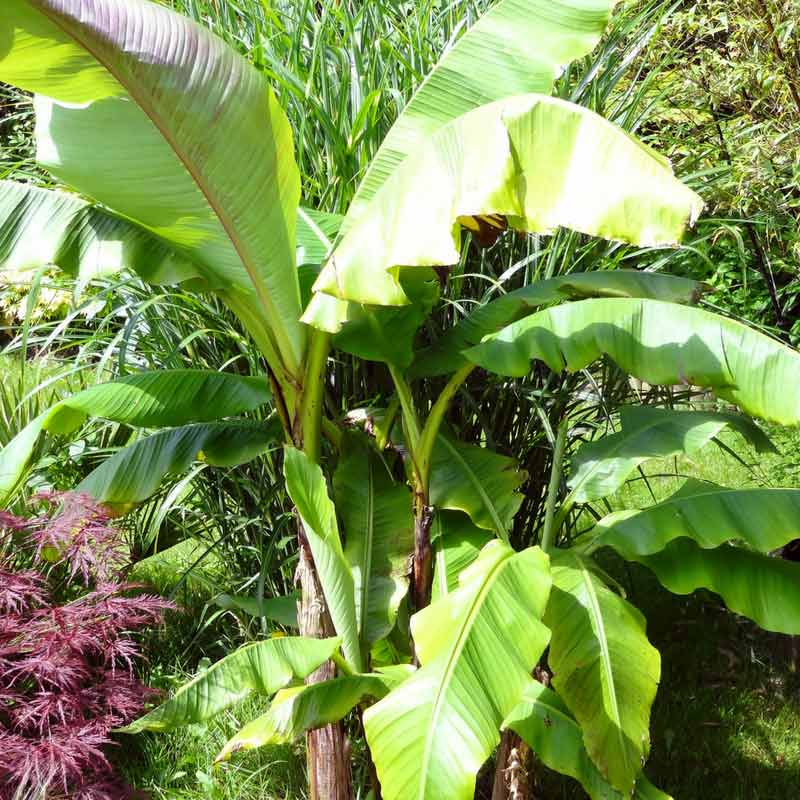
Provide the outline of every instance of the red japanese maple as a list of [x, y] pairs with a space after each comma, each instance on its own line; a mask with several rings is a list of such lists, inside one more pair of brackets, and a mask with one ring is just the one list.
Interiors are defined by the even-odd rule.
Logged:
[[48, 513], [26, 520], [0, 511], [0, 531], [7, 555], [0, 554], [0, 753], [0, 800], [29, 796], [77, 800], [120, 800], [131, 793], [116, 777], [107, 756], [112, 730], [138, 717], [151, 691], [137, 680], [133, 668], [140, 654], [133, 632], [162, 621], [163, 613], [173, 605], [160, 597], [135, 593], [140, 587], [121, 581], [121, 571], [125, 563], [125, 542], [103, 508], [84, 495], [48, 495]]

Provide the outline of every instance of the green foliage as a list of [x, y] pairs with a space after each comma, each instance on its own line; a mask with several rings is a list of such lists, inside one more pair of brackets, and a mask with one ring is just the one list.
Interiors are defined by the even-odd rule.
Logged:
[[356, 613], [362, 652], [367, 653], [371, 645], [387, 636], [394, 627], [399, 606], [408, 591], [408, 553], [413, 550], [413, 525], [409, 513], [411, 499], [408, 489], [394, 480], [374, 449], [359, 436], [348, 435], [343, 448], [342, 457], [333, 478], [336, 503], [342, 518], [346, 540], [344, 555], [353, 574]]
[[412, 372], [416, 376], [428, 376], [454, 371], [465, 363], [462, 351], [481, 342], [484, 336], [495, 333], [515, 321], [533, 312], [536, 307], [557, 303], [566, 299], [583, 299], [589, 297], [640, 297], [686, 303], [695, 302], [703, 287], [695, 281], [656, 273], [643, 273], [621, 269], [610, 271], [567, 275], [537, 281], [482, 305], [447, 331], [436, 344], [417, 353]]
[[482, 549], [493, 537], [492, 532], [476, 527], [466, 514], [441, 511], [435, 517], [432, 529], [432, 539], [435, 550], [435, 568], [433, 588], [433, 600], [448, 594], [457, 588], [460, 574], [477, 559]]
[[288, 493], [297, 510], [319, 577], [335, 629], [342, 638], [345, 656], [356, 671], [362, 671], [363, 657], [361, 652], [355, 590], [355, 579], [344, 553], [336, 519], [336, 509], [328, 494], [325, 478], [320, 467], [312, 462], [303, 452], [292, 448], [287, 448], [285, 454], [284, 471]]
[[554, 673], [554, 687], [581, 725], [587, 751], [603, 777], [625, 797], [632, 794], [650, 749], [649, 732], [650, 707], [655, 697], [660, 675], [660, 655], [646, 639], [644, 619], [638, 611], [606, 586], [592, 570], [592, 564], [573, 552], [553, 554], [553, 588], [545, 619], [553, 634], [548, 661]]
[[682, 538], [671, 542], [656, 553], [635, 559], [647, 566], [665, 587], [678, 594], [689, 594], [698, 589], [708, 589], [720, 596], [728, 608], [753, 620], [766, 630], [795, 635], [800, 633], [797, 611], [800, 606], [800, 569], [796, 563], [769, 556], [727, 543], [713, 549], [704, 549], [692, 540]]
[[121, 513], [125, 512], [155, 494], [167, 474], [185, 473], [196, 460], [201, 459], [210, 465], [233, 467], [254, 459], [272, 447], [281, 434], [274, 425], [242, 420], [237, 421], [191, 425], [162, 431], [137, 441], [118, 451], [94, 470], [78, 485], [77, 490], [86, 493]]
[[[420, 669], [394, 691], [364, 714], [365, 729], [386, 800], [412, 797], [446, 797], [468, 800], [474, 796], [476, 773], [499, 741], [498, 727], [529, 681], [531, 670], [548, 643], [549, 632], [539, 620], [544, 612], [550, 587], [548, 558], [537, 548], [517, 553], [496, 540], [486, 546], [477, 560], [461, 574], [459, 587], [413, 617], [411, 623]], [[493, 667], [503, 663], [502, 672]], [[451, 757], [455, 749], [460, 758]]]
[[440, 435], [434, 446], [431, 471], [430, 500], [435, 507], [448, 510], [466, 512], [477, 527], [492, 531], [499, 539], [507, 539], [507, 532], [522, 500], [517, 490], [524, 477], [517, 469], [514, 460], [503, 456], [488, 449], [456, 442], [446, 435]]
[[[518, 0], [502, 0], [488, 10], [439, 61], [405, 108], [398, 122], [392, 127], [372, 161], [349, 208], [346, 227], [359, 217], [397, 166], [446, 123], [459, 117], [480, 105], [509, 96], [534, 93], [548, 94], [561, 65], [580, 57], [591, 50], [602, 34], [615, 1], [595, 3], [525, 2]], [[535, 49], [528, 47], [531, 40], [538, 42]], [[476, 64], [482, 64], [486, 69], [476, 70]], [[503, 42], [502, 48], [497, 48], [496, 42]]]
[[131, 733], [147, 730], [166, 730], [186, 724], [203, 722], [254, 692], [270, 695], [287, 685], [293, 678], [304, 678], [327, 660], [340, 644], [338, 639], [317, 640], [295, 637], [278, 637], [245, 646], [211, 666], [185, 685], [172, 697], [160, 706], [124, 728], [124, 732]]
[[[94, 28], [81, 20], [79, 3], [63, 10], [56, 25], [54, 5], [12, 0], [4, 18], [6, 44], [0, 64], [0, 79], [37, 94], [37, 160], [55, 176], [145, 227], [157, 229], [161, 239], [191, 254], [197, 270], [193, 273], [235, 308], [263, 347], [292, 373], [302, 359], [304, 332], [299, 323], [300, 297], [294, 262], [294, 224], [299, 195], [299, 175], [291, 153], [291, 131], [282, 111], [256, 71], [215, 37], [181, 17], [142, 0], [119, 7], [105, 18], [96, 7], [93, 14], [105, 24]], [[124, 47], [124, 33], [131, 19], [142, 16], [139, 58]], [[177, 48], [173, 45], [190, 37], [198, 43], [198, 51]], [[141, 170], [142, 146], [146, 146], [148, 170]], [[206, 63], [202, 73], [194, 71], [198, 56]], [[230, 93], [238, 95], [236, 104], [225, 103]], [[169, 33], [164, 39], [155, 34], [162, 29]], [[269, 125], [270, 135], [264, 136], [264, 121]], [[188, 115], [194, 123], [181, 124]], [[226, 85], [217, 79], [226, 74]]]
[[[577, 105], [535, 93], [496, 101], [469, 112], [446, 125], [398, 167], [336, 247], [334, 259], [323, 269], [314, 290], [359, 303], [402, 305], [409, 301], [393, 274], [400, 268], [457, 263], [460, 259], [459, 223], [466, 225], [470, 219], [498, 216], [516, 230], [547, 233], [562, 225], [578, 232], [652, 246], [674, 244], [702, 210], [702, 201], [675, 178], [668, 163], [595, 114]], [[303, 320], [318, 325], [313, 302]], [[426, 237], [408, 237], [407, 231], [426, 229]], [[591, 161], [598, 148], [606, 154], [602, 161]], [[424, 191], [431, 182], [438, 187], [434, 193]]]
[[[140, 427], [162, 427], [183, 425], [189, 422], [215, 420], [239, 414], [266, 404], [269, 398], [265, 380], [196, 370], [177, 370], [164, 372], [147, 372], [91, 387], [57, 403], [34, 419], [0, 451], [0, 502], [7, 501], [17, 487], [43, 430], [62, 435], [74, 433], [90, 415]], [[165, 444], [138, 445], [135, 451], [116, 457], [122, 468], [112, 464], [104, 468], [104, 474], [89, 480], [97, 499], [112, 502], [140, 502], [153, 493], [165, 473], [186, 470], [200, 450], [206, 448], [223, 463], [246, 459], [244, 452], [226, 457], [213, 443], [215, 429], [220, 439], [219, 429], [206, 426], [164, 436], [156, 440]], [[117, 497], [118, 491], [111, 487], [122, 469], [130, 497]], [[144, 479], [150, 482], [148, 488], [132, 488]], [[133, 465], [140, 460], [143, 466]], [[232, 432], [229, 426], [224, 433]]]
[[701, 225], [683, 262], [688, 273], [708, 281], [714, 287], [713, 302], [729, 312], [791, 333], [794, 342], [797, 337], [797, 267], [800, 262], [798, 223], [800, 172], [800, 133], [796, 124], [800, 106], [800, 65], [797, 61], [796, 10], [791, 0], [684, 2], [667, 19], [645, 60], [645, 69], [657, 67], [660, 73], [655, 85], [658, 102], [648, 126], [651, 143], [670, 157], [682, 173], [694, 175], [710, 208], [710, 217]]
[[67, 193], [9, 181], [0, 181], [0, 217], [4, 225], [4, 239], [0, 254], [5, 280], [10, 281], [24, 277], [24, 271], [54, 263], [77, 280], [79, 289], [100, 275], [126, 270], [137, 272], [150, 282], [170, 284], [196, 276], [196, 270], [188, 258], [168, 245], [160, 238], [99, 206]]
[[[520, 702], [504, 721], [503, 726], [516, 732], [528, 743], [545, 765], [578, 781], [592, 800], [621, 800], [629, 795], [615, 791], [602, 776], [586, 751], [583, 740], [581, 726], [570, 714], [566, 706], [557, 694], [537, 681], [531, 681]], [[637, 783], [633, 796], [634, 800], [655, 799], [668, 797], [652, 786], [643, 776]]]
[[704, 548], [716, 547], [730, 540], [741, 540], [757, 551], [768, 553], [797, 537], [797, 506], [800, 496], [797, 490], [772, 488], [728, 489], [697, 481], [689, 481], [677, 492], [662, 502], [640, 511], [632, 510], [612, 514], [598, 522], [593, 539], [597, 546], [615, 546], [629, 554], [649, 555], [659, 551], [668, 543], [678, 538], [691, 538]]
[[800, 357], [796, 351], [742, 324], [702, 310], [652, 300], [616, 299], [593, 299], [564, 305], [532, 315], [514, 323], [467, 352], [467, 357], [488, 369], [507, 375], [525, 375], [531, 358], [542, 359], [554, 372], [564, 368], [574, 371], [584, 368], [603, 355], [608, 355], [626, 372], [641, 380], [654, 384], [687, 384], [713, 388], [720, 397], [738, 405], [743, 411], [757, 417], [787, 425], [800, 422], [796, 393], [786, 390], [800, 375]]
[[379, 700], [406, 678], [405, 674], [398, 673], [394, 675], [377, 674], [345, 676], [307, 686], [284, 689], [276, 694], [267, 713], [249, 723], [227, 743], [217, 757], [217, 761], [227, 760], [238, 751], [258, 748], [273, 744], [288, 743], [299, 737], [307, 730], [338, 721], [344, 717], [355, 707], [370, 698]]
[[751, 442], [761, 452], [775, 450], [762, 430], [745, 417], [723, 412], [675, 411], [644, 406], [624, 406], [619, 411], [620, 431], [605, 436], [580, 448], [572, 458], [570, 477], [568, 483], [573, 501], [586, 502], [613, 494], [622, 487], [639, 464], [649, 460], [681, 454], [693, 455], [729, 426]]

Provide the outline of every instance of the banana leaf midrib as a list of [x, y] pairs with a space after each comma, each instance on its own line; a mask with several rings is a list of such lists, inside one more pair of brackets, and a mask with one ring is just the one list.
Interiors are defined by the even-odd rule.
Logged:
[[445, 688], [449, 688], [452, 676], [458, 664], [461, 655], [476, 618], [480, 612], [484, 599], [491, 589], [501, 570], [516, 553], [510, 550], [493, 565], [483, 582], [482, 586], [470, 603], [452, 647], [449, 651], [444, 672], [440, 681], [438, 681], [429, 724], [425, 738], [423, 766], [420, 773], [423, 777], [423, 781], [418, 788], [417, 800], [426, 800], [424, 779], [428, 772], [431, 755], [433, 751], [431, 743], [436, 731], [436, 721], [444, 705]]
[[[592, 583], [591, 575], [584, 561], [575, 554], [569, 554], [581, 575], [581, 580], [586, 590], [595, 624], [597, 639], [600, 649], [601, 660], [605, 674], [605, 683], [611, 705], [612, 716], [621, 754], [625, 757], [627, 750], [622, 732], [622, 723], [617, 696], [613, 667], [611, 661], [605, 625], [596, 592]], [[625, 769], [629, 769], [627, 762]]]
[[[144, 100], [132, 85], [125, 81], [109, 61], [105, 59], [75, 31], [62, 24], [61, 20], [47, 8], [37, 4], [36, 8], [41, 13], [60, 30], [88, 52], [119, 84], [135, 102], [157, 129], [176, 157], [200, 191], [228, 237], [240, 261], [244, 267], [271, 323], [268, 335], [276, 340], [273, 345], [279, 358], [284, 360], [293, 354], [293, 348], [289, 339], [283, 336], [280, 317], [269, 296], [261, 286], [252, 260], [247, 256], [244, 244], [235, 233], [235, 228], [206, 182], [192, 165], [191, 160], [168, 130], [150, 104]], [[297, 363], [282, 364], [291, 374], [295, 374], [300, 367], [299, 354], [294, 354], [297, 358]]]

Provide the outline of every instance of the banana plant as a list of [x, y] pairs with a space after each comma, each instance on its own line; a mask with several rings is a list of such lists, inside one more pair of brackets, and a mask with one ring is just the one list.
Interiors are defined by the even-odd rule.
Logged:
[[[254, 692], [272, 699], [266, 714], [244, 726], [219, 756], [306, 735], [311, 798], [346, 800], [354, 793], [342, 720], [358, 712], [376, 770], [373, 792], [386, 798], [473, 798], [477, 773], [507, 730], [524, 738], [545, 764], [580, 781], [593, 798], [665, 798], [641, 773], [649, 751], [648, 718], [659, 680], [659, 655], [647, 640], [644, 620], [598, 567], [593, 554], [605, 546], [646, 565], [674, 592], [707, 586], [765, 626], [795, 633], [798, 606], [793, 575], [765, 554], [797, 534], [792, 489], [770, 505], [771, 525], [762, 525], [762, 498], [711, 487], [685, 492], [662, 505], [604, 519], [589, 536], [566, 547], [565, 525], [578, 506], [614, 490], [646, 459], [700, 448], [727, 425], [766, 449], [765, 435], [746, 417], [724, 412], [629, 411], [615, 433], [576, 454], [566, 495], [560, 490], [569, 425], [558, 431], [551, 486], [536, 545], [515, 551], [509, 536], [525, 479], [512, 457], [460, 437], [444, 423], [451, 402], [478, 367], [509, 376], [525, 375], [535, 359], [555, 371], [586, 369], [603, 356], [648, 383], [704, 385], [749, 415], [792, 425], [798, 423], [798, 355], [750, 328], [692, 307], [703, 287], [679, 277], [619, 271], [543, 281], [490, 303], [438, 338], [418, 346], [417, 331], [438, 303], [440, 270], [459, 262], [466, 240], [489, 246], [504, 232], [547, 234], [558, 228], [643, 246], [674, 246], [702, 209], [702, 200], [674, 177], [668, 161], [597, 114], [550, 95], [561, 66], [590, 52], [604, 31], [614, 0], [500, 0], [442, 56], [390, 131], [343, 218], [303, 207], [290, 125], [268, 83], [248, 61], [198, 25], [149, 0], [7, 0], [0, 24], [0, 79], [34, 94], [38, 160], [65, 189], [0, 183], [0, 265], [16, 272], [54, 264], [74, 276], [78, 289], [104, 273], [128, 269], [152, 284], [182, 284], [220, 297], [248, 331], [265, 364], [263, 376], [193, 371], [141, 373], [93, 387], [48, 409], [0, 452], [0, 502], [21, 492], [42, 435], [69, 435], [90, 418], [111, 419], [146, 433], [102, 464], [79, 487], [122, 513], [153, 494], [166, 474], [185, 471], [197, 457], [228, 467], [282, 446], [285, 484], [298, 518], [299, 634], [264, 639], [228, 655], [128, 728], [131, 733], [204, 721]], [[384, 409], [369, 410], [363, 432], [325, 410], [328, 358], [332, 348], [385, 365], [395, 388]], [[434, 395], [424, 378], [448, 375], [444, 388]], [[552, 690], [533, 678], [545, 665], [553, 673]]]

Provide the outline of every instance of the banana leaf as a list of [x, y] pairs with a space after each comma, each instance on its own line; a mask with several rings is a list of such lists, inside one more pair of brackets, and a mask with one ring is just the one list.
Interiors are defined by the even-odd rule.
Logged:
[[713, 388], [719, 397], [736, 405], [749, 415], [787, 425], [800, 423], [800, 355], [793, 349], [738, 322], [700, 309], [649, 299], [591, 299], [544, 310], [516, 322], [466, 352], [467, 359], [498, 374], [520, 377], [529, 373], [531, 359], [543, 360], [554, 371], [583, 369], [603, 355], [609, 356], [626, 372], [648, 383], [663, 385], [696, 385]]
[[518, 702], [530, 679], [530, 673], [547, 644], [549, 633], [539, 620], [546, 606], [550, 583], [548, 558], [536, 547], [517, 553], [496, 539], [485, 548], [478, 559], [462, 574], [459, 588], [412, 617], [412, 631], [421, 668], [391, 693], [364, 713], [365, 730], [385, 800], [441, 800], [473, 800], [476, 775], [499, 741], [499, 725]]
[[[528, 744], [536, 755], [547, 767], [577, 780], [592, 800], [626, 800], [631, 795], [624, 795], [611, 787], [603, 778], [586, 751], [580, 727], [558, 695], [538, 682], [532, 681], [519, 704], [504, 721], [503, 728], [513, 730]], [[673, 800], [652, 785], [642, 774], [637, 780], [632, 800]]]
[[327, 486], [321, 468], [310, 460], [303, 452], [288, 446], [285, 450], [284, 473], [288, 493], [301, 519], [305, 536], [309, 544], [319, 579], [334, 628], [341, 638], [345, 656], [355, 671], [361, 672], [363, 661], [360, 644], [355, 595], [355, 583], [350, 564], [345, 557], [339, 532], [334, 504], [328, 495]]
[[79, 428], [88, 417], [98, 417], [138, 427], [169, 427], [221, 419], [253, 410], [267, 403], [270, 397], [266, 378], [249, 377], [201, 370], [169, 370], [137, 373], [89, 388], [59, 402], [36, 418], [0, 451], [0, 503], [6, 502], [18, 486], [26, 471], [40, 435], [44, 431], [68, 436]]
[[290, 126], [268, 85], [254, 67], [209, 30], [156, 3], [135, 0], [6, 0], [0, 20], [0, 80], [35, 93], [37, 160], [56, 177], [186, 253], [203, 278], [242, 319], [272, 364], [297, 374], [305, 346], [298, 281], [295, 266], [295, 226], [300, 188]]
[[439, 341], [415, 355], [411, 373], [415, 378], [443, 374], [456, 370], [467, 362], [461, 351], [480, 343], [485, 336], [496, 332], [515, 321], [533, 312], [535, 307], [570, 300], [578, 300], [593, 297], [643, 297], [681, 303], [695, 303], [700, 295], [704, 285], [692, 280], [664, 274], [626, 270], [606, 270], [596, 272], [576, 273], [538, 281], [497, 298], [479, 307], [446, 332]]
[[165, 430], [138, 440], [117, 452], [92, 471], [76, 488], [77, 492], [87, 494], [119, 514], [125, 513], [155, 494], [164, 478], [170, 474], [180, 474], [187, 471], [195, 460], [200, 459], [212, 466], [234, 467], [252, 460], [280, 443], [282, 438], [282, 431], [277, 419], [266, 423], [235, 421], [192, 425]]
[[775, 452], [774, 446], [764, 432], [745, 416], [725, 412], [681, 411], [643, 406], [626, 406], [619, 410], [621, 430], [582, 446], [571, 460], [571, 474], [567, 482], [576, 502], [586, 502], [616, 493], [638, 466], [649, 460], [682, 454], [693, 455], [727, 427], [739, 433], [761, 452]]
[[[584, 108], [554, 98], [528, 94], [495, 102], [466, 113], [443, 127], [394, 171], [354, 226], [342, 238], [314, 286], [315, 290], [355, 302], [380, 305], [403, 305], [409, 302], [398, 280], [399, 268], [454, 264], [460, 260], [461, 224], [485, 216], [501, 216], [514, 229], [545, 233], [562, 226], [588, 234], [647, 245], [674, 244], [701, 210], [702, 201], [674, 177], [668, 163], [607, 121]], [[305, 321], [315, 325], [314, 315], [306, 312]]]
[[350, 434], [345, 437], [342, 455], [333, 480], [336, 505], [342, 519], [345, 537], [344, 556], [353, 574], [356, 614], [362, 652], [368, 653], [371, 645], [389, 634], [394, 626], [399, 606], [408, 589], [408, 561], [414, 549], [414, 538], [411, 495], [406, 485], [395, 482], [378, 455], [361, 436]]
[[344, 676], [314, 684], [283, 689], [276, 694], [267, 713], [250, 722], [228, 741], [216, 758], [216, 762], [229, 760], [234, 753], [244, 750], [250, 750], [269, 745], [290, 743], [306, 731], [339, 721], [355, 707], [369, 698], [377, 700], [382, 698], [405, 678], [398, 673], [388, 675], [376, 674]]
[[341, 644], [339, 639], [315, 639], [296, 637], [277, 637], [244, 646], [214, 664], [182, 687], [167, 701], [119, 731], [127, 733], [138, 733], [146, 730], [167, 731], [191, 723], [199, 723], [209, 719], [255, 692], [269, 697], [295, 679], [303, 679], [328, 660]]
[[606, 587], [593, 570], [590, 561], [572, 551], [559, 550], [552, 554], [553, 587], [544, 620], [552, 632], [548, 662], [553, 672], [553, 686], [581, 727], [586, 750], [603, 779], [624, 795], [632, 795], [649, 752], [650, 742], [649, 728], [650, 710], [660, 678], [660, 654], [647, 640], [644, 619], [637, 609]]

